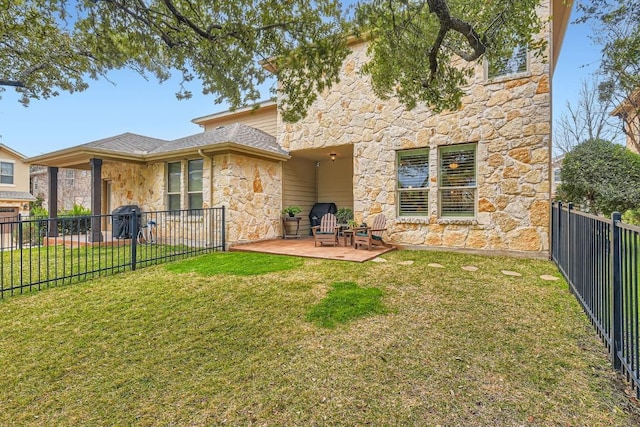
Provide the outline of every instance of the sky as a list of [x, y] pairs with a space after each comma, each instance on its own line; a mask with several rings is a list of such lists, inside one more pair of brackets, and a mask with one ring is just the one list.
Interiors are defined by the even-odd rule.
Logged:
[[[189, 87], [194, 95], [190, 100], [176, 100], [175, 93], [179, 88], [180, 79], [173, 79], [160, 84], [153, 77], [148, 80], [131, 71], [114, 71], [108, 76], [111, 81], [90, 81], [90, 87], [83, 92], [72, 94], [65, 93], [45, 100], [32, 100], [27, 108], [18, 102], [18, 96], [10, 89], [0, 94], [0, 142], [29, 157], [129, 132], [167, 140], [171, 140], [201, 132], [201, 127], [192, 123], [192, 119], [227, 110], [226, 104], [215, 104], [213, 95], [202, 95], [192, 81]], [[601, 51], [587, 38], [591, 30], [587, 24], [569, 24], [553, 79], [553, 114], [555, 122], [566, 109], [567, 102], [576, 103], [581, 82], [597, 70]], [[575, 8], [572, 19], [576, 17]]]

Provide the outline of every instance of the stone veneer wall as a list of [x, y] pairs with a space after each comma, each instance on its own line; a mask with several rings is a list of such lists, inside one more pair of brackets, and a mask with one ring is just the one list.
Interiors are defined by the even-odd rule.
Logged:
[[229, 244], [275, 238], [281, 235], [280, 215], [282, 199], [282, 166], [280, 162], [261, 159], [234, 154], [215, 155], [213, 166], [214, 184], [212, 188], [212, 200], [213, 206], [226, 206], [227, 240]]
[[105, 162], [102, 167], [102, 179], [111, 181], [111, 207], [114, 209], [119, 206], [136, 204], [141, 207], [143, 211], [157, 211], [166, 209], [166, 187], [164, 173], [164, 163], [158, 163], [147, 165]]
[[[90, 209], [91, 207], [91, 173], [87, 170], [59, 168], [58, 173], [58, 209], [61, 211], [72, 209], [74, 204]], [[48, 168], [41, 166], [32, 166], [30, 173], [32, 194], [43, 199], [43, 208], [48, 209], [49, 205], [48, 201], [49, 187]], [[73, 176], [72, 180], [66, 171], [71, 171]]]
[[[274, 238], [280, 235], [280, 215], [282, 195], [282, 170], [281, 163], [237, 154], [221, 154], [210, 158], [205, 156], [203, 168], [203, 207], [226, 206], [226, 239], [229, 244], [240, 242]], [[164, 163], [146, 165], [105, 163], [103, 167], [103, 179], [111, 181], [113, 208], [123, 205], [137, 204], [145, 211], [166, 210], [166, 184]], [[186, 189], [182, 188], [182, 194], [186, 195]], [[182, 186], [186, 185], [185, 179]]]
[[[297, 150], [353, 144], [354, 161], [354, 209], [356, 220], [371, 222], [376, 213], [384, 213], [387, 218], [387, 232], [385, 238], [396, 244], [457, 248], [538, 252], [549, 250], [550, 150], [550, 114], [549, 65], [530, 55], [529, 72], [516, 79], [503, 79], [485, 83], [483, 65], [476, 66], [474, 82], [467, 88], [460, 110], [435, 115], [422, 106], [410, 111], [393, 98], [383, 102], [374, 95], [368, 79], [361, 76], [359, 71], [366, 58], [366, 44], [353, 45], [353, 52], [343, 64], [340, 83], [323, 93], [308, 112], [307, 117], [296, 124], [284, 124], [279, 116], [278, 142], [295, 157]], [[477, 175], [478, 195], [475, 219], [442, 219], [438, 217], [438, 147], [477, 141]], [[395, 150], [430, 147], [430, 168], [429, 217], [397, 217]]]

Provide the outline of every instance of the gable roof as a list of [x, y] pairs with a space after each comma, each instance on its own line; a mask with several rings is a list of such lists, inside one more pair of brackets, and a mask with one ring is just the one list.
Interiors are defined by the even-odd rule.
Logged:
[[24, 160], [26, 157], [24, 155], [9, 147], [4, 144], [0, 143], [0, 151], [6, 151], [13, 155], [15, 157], [21, 160]]
[[215, 129], [170, 141], [153, 138], [131, 133], [126, 133], [107, 138], [29, 158], [24, 161], [30, 164], [36, 165], [83, 169], [88, 169], [90, 158], [100, 158], [106, 161], [116, 161], [141, 164], [157, 162], [190, 156], [196, 156], [211, 155], [223, 152], [236, 152], [278, 160], [285, 160], [289, 158], [288, 153], [280, 148], [275, 137], [255, 128], [239, 123], [226, 126], [221, 126]]

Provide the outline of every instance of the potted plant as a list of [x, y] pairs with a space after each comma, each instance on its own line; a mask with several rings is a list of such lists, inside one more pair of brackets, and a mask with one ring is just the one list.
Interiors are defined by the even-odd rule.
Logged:
[[347, 224], [350, 219], [351, 221], [354, 217], [353, 212], [350, 208], [339, 208], [336, 213], [336, 217], [338, 224]]
[[289, 206], [282, 210], [283, 214], [288, 214], [289, 217], [293, 217], [297, 214], [303, 211], [302, 210], [299, 206]]

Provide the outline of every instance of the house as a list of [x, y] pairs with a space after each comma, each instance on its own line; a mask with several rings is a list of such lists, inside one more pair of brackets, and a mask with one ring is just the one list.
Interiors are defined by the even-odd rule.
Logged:
[[540, 37], [549, 40], [546, 61], [521, 49], [506, 67], [480, 63], [458, 110], [435, 114], [422, 106], [409, 111], [394, 98], [383, 102], [374, 95], [367, 79], [358, 72], [367, 58], [366, 43], [355, 39], [351, 45], [352, 51], [342, 66], [340, 82], [320, 95], [304, 119], [297, 123], [284, 123], [273, 103], [262, 103], [261, 108], [219, 113], [193, 119], [205, 131], [171, 142], [132, 134], [125, 134], [31, 158], [29, 162], [48, 167], [50, 182], [57, 180], [57, 167], [92, 170], [92, 211], [107, 213], [117, 205], [138, 204], [145, 210], [186, 209], [224, 205], [227, 209], [227, 242], [231, 244], [281, 237], [281, 208], [294, 204], [303, 207], [301, 226], [303, 234], [309, 231], [308, 212], [316, 202], [332, 202], [353, 209], [357, 222], [371, 222], [378, 213], [386, 214], [387, 240], [401, 246], [519, 251], [537, 255], [549, 252], [551, 181], [551, 79], [571, 9], [561, 0], [553, 0], [538, 9], [542, 17], [555, 17]]
[[0, 143], [0, 221], [9, 219], [15, 220], [19, 214], [24, 215], [29, 215], [29, 202], [37, 200], [29, 191], [29, 167], [25, 160], [25, 156], [5, 145]]
[[[57, 205], [59, 210], [68, 211], [72, 209], [75, 204], [84, 208], [90, 208], [91, 183], [90, 174], [88, 170], [60, 169], [58, 175], [58, 198]], [[43, 208], [48, 209], [49, 205], [48, 199], [49, 187], [48, 171], [46, 167], [42, 166], [31, 166], [30, 171], [31, 193], [37, 198], [41, 199]]]
[[614, 109], [611, 113], [611, 115], [619, 118], [622, 122], [622, 127], [623, 131], [626, 136], [626, 146], [630, 151], [640, 154], [640, 90], [633, 93], [623, 102]]

